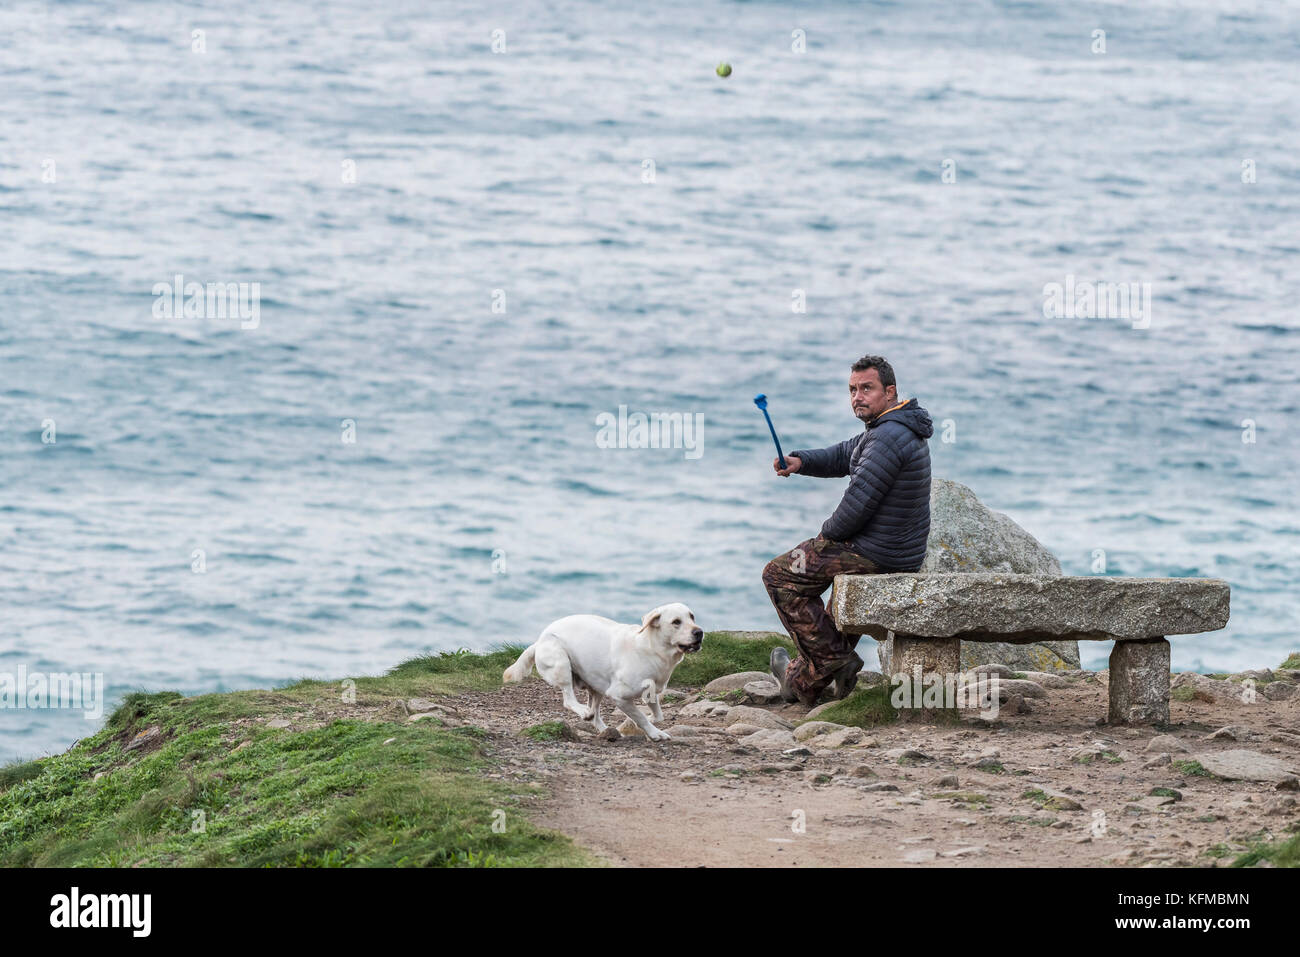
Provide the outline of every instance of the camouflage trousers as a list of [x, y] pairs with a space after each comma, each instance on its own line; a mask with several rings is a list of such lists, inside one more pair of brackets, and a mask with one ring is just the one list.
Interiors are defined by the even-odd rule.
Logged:
[[837, 672], [852, 661], [859, 670], [863, 663], [854, 650], [859, 636], [844, 636], [836, 628], [820, 597], [838, 574], [878, 574], [886, 571], [876, 563], [845, 545], [819, 536], [801, 543], [789, 552], [772, 559], [763, 570], [762, 579], [782, 623], [796, 644], [799, 654], [791, 663], [786, 674], [788, 686], [804, 704], [812, 706]]

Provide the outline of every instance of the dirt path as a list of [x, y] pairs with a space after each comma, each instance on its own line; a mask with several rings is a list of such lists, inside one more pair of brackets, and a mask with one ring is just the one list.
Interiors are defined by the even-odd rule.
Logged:
[[[596, 737], [560, 708], [559, 694], [534, 677], [521, 686], [454, 698], [460, 716], [490, 730], [490, 748], [505, 767], [497, 776], [543, 784], [551, 795], [530, 805], [532, 820], [565, 833], [614, 864], [638, 866], [1054, 866], [1069, 865], [1222, 866], [1249, 848], [1251, 838], [1279, 839], [1300, 822], [1296, 796], [1267, 783], [1231, 782], [1185, 774], [1168, 764], [1147, 767], [1154, 730], [1098, 727], [1106, 702], [1104, 676], [1084, 676], [1032, 702], [1033, 713], [1004, 715], [990, 727], [977, 719], [950, 728], [902, 723], [871, 731], [864, 745], [831, 750], [810, 743], [811, 756], [796, 756], [744, 746], [725, 729], [691, 718], [701, 732], [656, 745], [639, 736], [610, 741]], [[1293, 699], [1238, 706], [1173, 701], [1172, 734], [1191, 752], [1248, 748], [1300, 765], [1300, 701]], [[517, 733], [540, 722], [562, 720], [575, 732], [575, 741], [536, 742]], [[693, 697], [692, 689], [678, 689], [687, 699], [665, 707], [664, 729]], [[1235, 725], [1238, 739], [1203, 740], [1224, 725]], [[789, 705], [766, 710], [797, 721], [806, 709]], [[1172, 788], [1181, 798], [1161, 806], [1152, 788]], [[1053, 809], [1039, 803], [1054, 794], [1078, 809]], [[924, 759], [887, 757], [896, 747], [920, 751]]]

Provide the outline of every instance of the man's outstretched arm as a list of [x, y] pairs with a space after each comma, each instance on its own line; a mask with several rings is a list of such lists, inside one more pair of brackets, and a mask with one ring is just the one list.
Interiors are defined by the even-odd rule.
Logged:
[[787, 458], [798, 458], [801, 464], [797, 470], [798, 474], [820, 477], [843, 477], [849, 475], [849, 463], [852, 444], [856, 441], [856, 437], [820, 450], [801, 450], [790, 453]]

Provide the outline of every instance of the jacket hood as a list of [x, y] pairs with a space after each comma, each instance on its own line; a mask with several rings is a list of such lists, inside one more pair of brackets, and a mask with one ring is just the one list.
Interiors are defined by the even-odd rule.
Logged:
[[893, 407], [886, 410], [866, 424], [866, 428], [874, 428], [886, 421], [898, 422], [905, 425], [922, 438], [927, 439], [933, 435], [933, 427], [931, 418], [927, 411], [919, 406], [918, 400], [912, 397]]

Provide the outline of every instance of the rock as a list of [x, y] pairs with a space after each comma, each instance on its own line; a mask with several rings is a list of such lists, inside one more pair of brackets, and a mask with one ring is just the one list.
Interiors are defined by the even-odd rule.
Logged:
[[859, 778], [865, 778], [869, 779], [878, 777], [875, 771], [868, 765], [862, 764], [854, 767], [849, 772], [852, 777]]
[[677, 713], [678, 718], [690, 718], [694, 719], [703, 718], [724, 719], [731, 709], [730, 705], [720, 702], [708, 700], [699, 700], [683, 706]]
[[795, 743], [795, 739], [789, 731], [777, 729], [760, 729], [741, 739], [740, 744], [764, 750], [783, 750], [791, 748]]
[[1262, 693], [1263, 697], [1269, 700], [1277, 701], [1290, 699], [1297, 694], [1297, 686], [1284, 681], [1274, 681], [1263, 686]]
[[1183, 672], [1171, 677], [1170, 690], [1189, 689], [1194, 699], [1210, 703], [1233, 704], [1245, 703], [1249, 695], [1243, 693], [1247, 690], [1239, 684], [1226, 681], [1213, 679], [1195, 672]]
[[1241, 681], [1249, 679], [1258, 682], [1263, 682], [1272, 681], [1274, 676], [1272, 670], [1267, 668], [1263, 669], [1255, 669], [1243, 671], [1229, 676], [1230, 680]]
[[405, 700], [405, 705], [409, 713], [419, 713], [433, 711], [438, 711], [450, 714], [456, 714], [455, 709], [435, 702], [427, 698], [417, 697]]
[[808, 711], [804, 718], [805, 721], [810, 721], [816, 719], [823, 712], [839, 702], [833, 700], [818, 705]]
[[1004, 679], [1010, 679], [1013, 673], [1012, 669], [1004, 664], [998, 663], [989, 663], [976, 666], [970, 670], [977, 675], [994, 675]]
[[1047, 797], [1042, 806], [1045, 808], [1062, 811], [1083, 810], [1082, 805], [1069, 795], [1042, 784], [1034, 786], [1036, 790], [1040, 791]]
[[1191, 760], [1197, 761], [1205, 770], [1218, 777], [1228, 780], [1260, 781], [1276, 783], [1296, 774], [1296, 761], [1286, 762], [1256, 751], [1238, 749], [1219, 752], [1207, 752], [1190, 755]]
[[1046, 692], [1042, 686], [1032, 681], [1015, 679], [1005, 679], [999, 678], [997, 684], [1000, 701], [1005, 701], [1016, 695], [1026, 698], [1046, 698]]
[[698, 737], [704, 733], [705, 729], [691, 725], [674, 725], [663, 730], [675, 738]]
[[812, 751], [805, 747], [799, 746], [782, 751], [784, 755], [790, 757], [811, 757], [813, 753]]
[[1171, 754], [1167, 752], [1163, 752], [1153, 757], [1143, 764], [1144, 769], [1152, 769], [1173, 763]]
[[621, 736], [617, 729], [610, 727], [606, 727], [606, 729], [597, 736], [600, 739], [612, 742], [619, 740]]
[[1053, 689], [1068, 688], [1071, 683], [1066, 678], [1057, 674], [1029, 671], [1031, 672], [1023, 672], [1025, 679], [1043, 688]]
[[1147, 796], [1135, 801], [1129, 802], [1131, 805], [1140, 807], [1147, 810], [1154, 810], [1163, 806], [1175, 803], [1176, 799], [1171, 797], [1163, 796]]
[[1168, 734], [1161, 734], [1153, 737], [1148, 743], [1145, 750], [1149, 752], [1186, 752], [1187, 748], [1176, 736]]
[[745, 684], [743, 689], [746, 699], [750, 702], [757, 705], [766, 705], [774, 703], [780, 700], [780, 687], [774, 679], [765, 681], [753, 681]]
[[727, 733], [735, 736], [742, 737], [752, 734], [760, 730], [769, 730], [756, 725], [740, 722], [726, 728]]
[[[1120, 725], [1131, 722], [1167, 725], [1170, 719], [1170, 644], [1165, 638], [1116, 642], [1111, 651], [1107, 718], [1110, 725]], [[1192, 579], [1176, 579], [1178, 583], [1196, 581]], [[1179, 601], [1171, 596], [1170, 603], [1176, 605]], [[1158, 604], [1154, 613], [1158, 614], [1163, 611]], [[1159, 633], [1179, 632], [1174, 628]], [[1224, 602], [1224, 616], [1226, 622], [1226, 596]]]
[[123, 750], [128, 751], [132, 751], [137, 750], [161, 741], [162, 737], [162, 733], [160, 727], [152, 727], [139, 732], [124, 746]]
[[895, 748], [885, 752], [884, 756], [888, 759], [896, 761], [919, 761], [932, 760], [929, 756], [915, 749]]
[[862, 790], [868, 792], [896, 792], [900, 789], [895, 785], [885, 782], [874, 782], [863, 787]]
[[830, 783], [832, 780], [832, 776], [824, 771], [810, 769], [804, 772], [804, 779], [807, 783], [815, 785]]
[[[1113, 640], [1120, 645], [1160, 641], [1162, 636], [1218, 630], [1227, 624], [1230, 589], [1226, 581], [1204, 578], [1154, 578], [977, 573], [967, 574], [902, 574], [842, 576], [831, 593], [831, 611], [842, 631], [877, 636], [891, 632], [929, 637], [934, 645], [938, 640], [966, 634], [961, 648], [998, 646], [1001, 642], [975, 642], [972, 637], [1007, 636], [1008, 643], [1074, 639]], [[1053, 669], [1030, 666], [1019, 670], [1049, 671]], [[902, 669], [891, 658], [890, 673]]]
[[398, 739], [391, 737], [384, 740], [383, 744], [386, 745], [393, 743]]
[[984, 855], [985, 850], [984, 846], [967, 846], [943, 852], [942, 856], [946, 858], [965, 857]]
[[[982, 504], [969, 487], [953, 481], [934, 476], [931, 483], [931, 523], [926, 556], [920, 571], [926, 573], [1004, 572], [1058, 576], [1063, 573], [1059, 561], [1031, 535], [1005, 514], [993, 510]], [[961, 651], [961, 668], [966, 669], [985, 663], [1001, 663], [1018, 670], [1049, 671], [1080, 667], [1077, 641], [1063, 640], [1024, 645], [964, 642]], [[882, 648], [881, 662], [885, 665], [887, 652]]]
[[680, 780], [687, 782], [696, 781], [700, 779], [700, 775], [694, 771], [684, 771], [679, 776]]
[[1300, 748], [1300, 735], [1282, 731], [1277, 731], [1270, 735], [1269, 741], [1286, 744], [1292, 747]]
[[291, 727], [291, 722], [287, 719], [282, 717], [278, 717], [267, 721], [267, 727], [271, 728], [282, 729]]
[[794, 730], [794, 737], [799, 741], [806, 741], [821, 734], [844, 729], [846, 726], [830, 722], [820, 721], [805, 721]]
[[1243, 726], [1227, 726], [1217, 730], [1206, 736], [1203, 740], [1209, 741], [1218, 740], [1247, 741], [1253, 736], [1253, 732], [1249, 729]]
[[816, 737], [813, 743], [822, 748], [835, 749], [847, 746], [857, 745], [863, 741], [865, 733], [861, 728], [847, 727], [840, 730], [830, 732]]
[[702, 694], [706, 696], [717, 694], [722, 694], [743, 689], [746, 684], [758, 681], [775, 683], [773, 675], [767, 672], [758, 672], [752, 671], [736, 673], [721, 676], [709, 682], [702, 690]]
[[620, 736], [644, 736], [642, 730], [629, 718], [625, 718], [621, 724], [616, 728]]
[[1276, 790], [1290, 791], [1296, 791], [1300, 790], [1300, 777], [1293, 775], [1289, 775], [1276, 782], [1275, 787]]
[[724, 723], [729, 727], [734, 724], [741, 722], [763, 728], [771, 728], [781, 730], [793, 731], [794, 727], [793, 723], [769, 711], [754, 707], [741, 705], [730, 708], [724, 719]]
[[926, 848], [909, 851], [904, 856], [902, 860], [907, 863], [922, 863], [932, 861], [938, 857], [937, 853], [934, 849]]
[[955, 775], [944, 775], [934, 779], [929, 786], [936, 788], [956, 788], [959, 786], [958, 777]]

